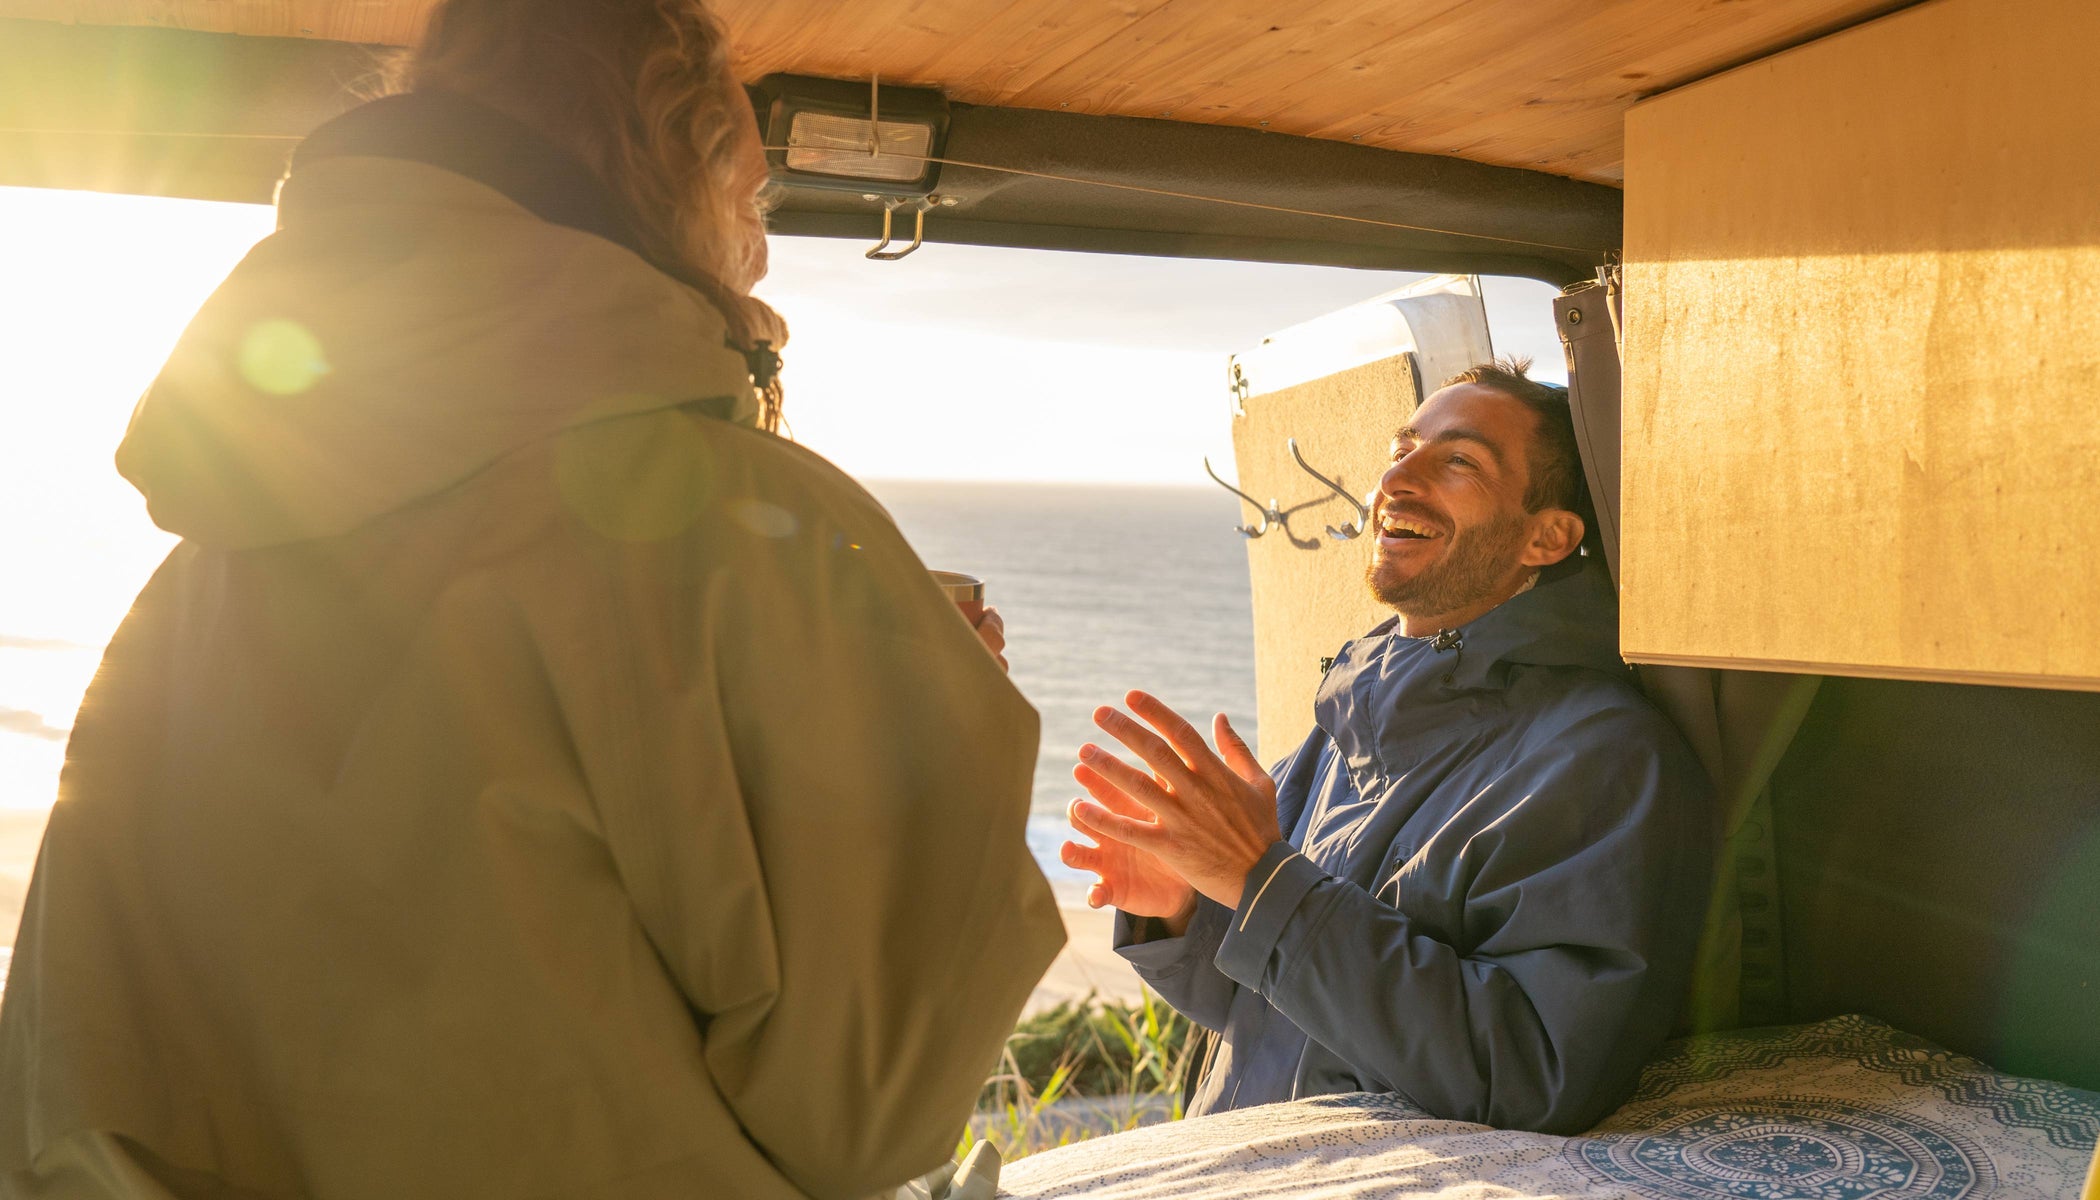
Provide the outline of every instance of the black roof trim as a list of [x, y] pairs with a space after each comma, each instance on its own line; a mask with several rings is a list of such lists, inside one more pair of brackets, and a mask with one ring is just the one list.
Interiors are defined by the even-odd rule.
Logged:
[[[947, 146], [948, 159], [1120, 185], [1117, 189], [951, 164], [943, 167], [938, 190], [958, 203], [927, 214], [928, 241], [1165, 256], [1225, 258], [1391, 269], [1519, 274], [1563, 284], [1587, 276], [1620, 241], [1621, 201], [1616, 189], [1523, 170], [1237, 128], [957, 104]], [[355, 103], [357, 85], [371, 78], [387, 50], [334, 42], [0, 19], [0, 185], [67, 188], [267, 203], [298, 138]], [[794, 190], [774, 221], [781, 233], [876, 239], [881, 209], [851, 193]], [[1148, 189], [1399, 223], [1413, 229], [1273, 211], [1126, 189]]]

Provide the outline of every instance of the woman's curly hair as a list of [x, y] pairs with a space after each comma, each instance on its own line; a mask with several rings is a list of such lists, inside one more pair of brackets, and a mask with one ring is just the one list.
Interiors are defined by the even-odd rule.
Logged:
[[[745, 196], [734, 194], [739, 156], [756, 118], [732, 68], [730, 39], [704, 0], [446, 0], [436, 7], [421, 39], [389, 71], [394, 90], [443, 89], [472, 98], [525, 123], [584, 161], [613, 192], [648, 255], [675, 265], [722, 310], [734, 341], [747, 350], [764, 341], [777, 349], [787, 338], [779, 315], [749, 294], [766, 271], [766, 246]], [[777, 380], [766, 390], [764, 424], [777, 429], [780, 397]]]

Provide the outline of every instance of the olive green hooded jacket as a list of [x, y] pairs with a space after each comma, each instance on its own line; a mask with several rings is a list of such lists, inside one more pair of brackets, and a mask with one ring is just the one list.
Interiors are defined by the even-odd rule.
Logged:
[[160, 525], [184, 538], [136, 601], [83, 704], [29, 897], [0, 1023], [0, 1190], [16, 1196], [860, 1197], [944, 1162], [1022, 1004], [1063, 940], [1055, 905], [1022, 837], [1038, 721], [873, 499], [818, 456], [756, 429], [748, 367], [700, 296], [609, 240], [544, 221], [497, 190], [425, 163], [352, 155], [296, 169], [281, 195], [279, 224], [210, 299], [137, 411], [118, 459]]

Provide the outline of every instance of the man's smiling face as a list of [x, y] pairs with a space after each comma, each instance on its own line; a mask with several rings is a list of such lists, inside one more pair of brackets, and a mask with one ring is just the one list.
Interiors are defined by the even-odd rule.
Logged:
[[1376, 515], [1377, 540], [1367, 578], [1376, 597], [1415, 622], [1441, 627], [1457, 626], [1515, 594], [1538, 568], [1565, 557], [1581, 541], [1581, 520], [1558, 508], [1530, 513], [1525, 504], [1538, 418], [1522, 401], [1481, 383], [1458, 383], [1435, 392], [1393, 438], [1391, 463], [1381, 480]]

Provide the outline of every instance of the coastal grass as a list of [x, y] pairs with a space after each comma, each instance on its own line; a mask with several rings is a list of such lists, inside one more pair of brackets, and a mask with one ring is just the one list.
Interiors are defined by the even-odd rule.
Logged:
[[1082, 1140], [1182, 1117], [1182, 1092], [1203, 1043], [1189, 1022], [1146, 990], [1135, 1005], [1104, 1001], [1091, 994], [1025, 1018], [1005, 1043], [1000, 1070], [985, 1083], [976, 1114], [958, 1147], [958, 1157], [980, 1140], [992, 1141], [1006, 1161]]

